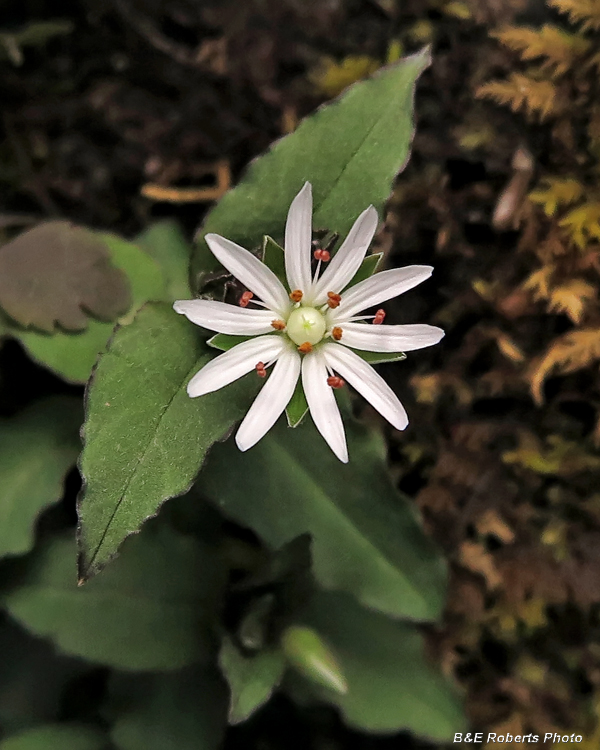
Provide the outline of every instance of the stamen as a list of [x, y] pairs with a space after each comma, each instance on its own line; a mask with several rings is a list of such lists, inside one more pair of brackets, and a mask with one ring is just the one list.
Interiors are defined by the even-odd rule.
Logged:
[[243, 307], [243, 308], [247, 307], [249, 303], [253, 297], [253, 293], [249, 291], [245, 291], [241, 296], [240, 300], [239, 301], [239, 306]]
[[301, 301], [303, 296], [303, 292], [299, 289], [292, 291], [289, 296], [291, 300], [295, 303], [297, 303]]
[[336, 326], [332, 329], [332, 333], [331, 334], [334, 340], [339, 341], [341, 340], [343, 332], [341, 327]]
[[284, 320], [276, 319], [271, 322], [271, 326], [276, 330], [282, 331], [286, 328], [286, 324]]
[[325, 262], [329, 261], [331, 256], [329, 251], [325, 249], [318, 249], [314, 251], [314, 258], [319, 261]]
[[313, 347], [311, 343], [307, 341], [302, 344], [298, 347], [298, 351], [305, 354], [312, 352], [313, 348]]
[[264, 378], [266, 377], [266, 369], [264, 364], [262, 361], [256, 364], [256, 371], [259, 377]]
[[345, 381], [341, 378], [337, 376], [331, 376], [327, 378], [327, 384], [331, 387], [335, 389], [339, 389], [345, 386]]
[[375, 316], [373, 320], [373, 324], [376, 325], [382, 324], [386, 316], [386, 312], [382, 309], [378, 309], [380, 310], [377, 310]]
[[341, 295], [333, 292], [327, 292], [328, 300], [327, 304], [332, 310], [338, 307], [342, 299]]

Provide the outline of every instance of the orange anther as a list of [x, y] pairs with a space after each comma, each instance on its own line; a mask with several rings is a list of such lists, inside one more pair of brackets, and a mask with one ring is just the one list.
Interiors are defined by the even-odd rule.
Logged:
[[331, 256], [329, 251], [324, 249], [318, 249], [314, 251], [314, 259], [324, 262], [328, 262]]
[[264, 364], [262, 361], [256, 364], [256, 371], [259, 377], [264, 378], [266, 377], [266, 369]]
[[313, 347], [311, 343], [307, 341], [298, 347], [298, 351], [305, 354], [308, 353], [312, 352], [313, 348]]
[[341, 340], [343, 332], [341, 327], [335, 326], [332, 330], [332, 336], [334, 340], [339, 341]]
[[377, 325], [382, 324], [386, 316], [386, 312], [382, 309], [377, 310], [377, 311], [373, 320], [373, 324]]
[[341, 378], [337, 376], [331, 376], [327, 378], [327, 384], [334, 389], [338, 389], [344, 387], [345, 381]]
[[341, 295], [333, 292], [327, 292], [328, 300], [327, 304], [330, 308], [334, 309], [338, 307], [341, 301]]
[[240, 306], [244, 308], [247, 307], [250, 301], [253, 297], [253, 293], [249, 291], [245, 291], [241, 296], [239, 303]]
[[281, 331], [285, 329], [286, 325], [285, 321], [278, 319], [274, 319], [276, 320], [271, 321], [271, 326], [276, 330], [277, 330]]
[[303, 292], [299, 289], [292, 291], [289, 296], [291, 300], [295, 303], [297, 303], [301, 301], [303, 296]]

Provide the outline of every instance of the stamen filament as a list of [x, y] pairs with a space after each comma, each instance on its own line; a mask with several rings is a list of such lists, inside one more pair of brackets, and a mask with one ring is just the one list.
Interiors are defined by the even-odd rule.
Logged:
[[[321, 260], [319, 257], [318, 261], [314, 276], [313, 277], [313, 284], [315, 284], [319, 276], [320, 269], [321, 265]], [[317, 257], [316, 254], [317, 251], [315, 251], [315, 257]]]

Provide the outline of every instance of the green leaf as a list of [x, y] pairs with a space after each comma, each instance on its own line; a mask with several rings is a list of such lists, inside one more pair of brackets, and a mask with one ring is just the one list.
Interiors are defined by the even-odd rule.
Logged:
[[250, 527], [275, 549], [302, 534], [311, 533], [314, 573], [322, 587], [350, 592], [364, 604], [394, 616], [425, 620], [438, 618], [444, 602], [446, 573], [443, 560], [423, 531], [411, 502], [395, 490], [385, 464], [385, 447], [380, 436], [347, 419], [346, 426], [351, 463], [345, 465], [338, 461], [311, 423], [293, 431], [281, 424], [249, 451], [241, 454], [232, 442], [215, 446], [199, 478], [199, 488], [227, 514], [242, 524]]
[[18, 585], [3, 595], [3, 604], [13, 617], [35, 635], [51, 639], [62, 652], [113, 667], [140, 671], [176, 669], [206, 657], [210, 642], [210, 618], [217, 608], [221, 579], [216, 557], [208, 547], [155, 521], [127, 541], [119, 558], [100, 575], [83, 586], [77, 586], [75, 540], [68, 534], [50, 541], [34, 555], [24, 577]]
[[187, 382], [210, 358], [195, 326], [173, 311], [168, 304], [147, 305], [132, 324], [117, 331], [96, 369], [87, 394], [87, 418], [84, 428], [84, 447], [80, 466], [85, 482], [85, 491], [79, 505], [81, 536], [80, 576], [86, 579], [112, 558], [125, 537], [136, 531], [147, 518], [156, 514], [164, 500], [182, 494], [188, 490], [213, 443], [223, 438], [248, 407], [255, 379], [238, 381], [224, 389], [193, 400], [186, 393]]
[[347, 289], [372, 276], [377, 270], [383, 257], [383, 252], [366, 256], [358, 270], [354, 276], [344, 289]]
[[110, 711], [114, 720], [111, 737], [118, 750], [217, 750], [221, 743], [226, 725], [227, 700], [226, 689], [222, 679], [212, 668], [193, 668], [174, 673], [138, 676], [118, 675], [112, 680], [110, 687]]
[[63, 723], [65, 724], [51, 724], [23, 731], [0, 742], [0, 750], [105, 750], [109, 747], [108, 738], [99, 730], [89, 726]]
[[24, 55], [22, 47], [29, 46], [40, 46], [53, 37], [71, 33], [75, 27], [74, 23], [70, 20], [57, 20], [50, 21], [37, 21], [31, 22], [16, 30], [12, 31], [4, 30], [0, 31], [0, 59], [8, 58], [16, 66], [22, 65], [24, 61]]
[[[69, 382], [82, 383], [87, 381], [100, 352], [104, 350], [114, 328], [114, 324], [90, 319], [86, 330], [78, 333], [69, 333], [58, 330], [51, 334], [11, 327], [10, 333], [21, 342], [31, 357]], [[139, 247], [114, 235], [102, 235], [110, 251], [113, 264], [127, 275], [130, 281], [133, 303], [131, 308], [119, 322], [123, 325], [129, 323], [137, 310], [148, 300], [165, 300], [164, 278], [158, 265]]]
[[309, 627], [297, 625], [291, 625], [282, 633], [281, 642], [283, 652], [289, 664], [312, 682], [341, 694], [347, 693], [348, 685], [342, 670], [334, 653], [317, 631]]
[[191, 248], [181, 229], [180, 225], [174, 220], [163, 220], [150, 226], [136, 238], [136, 243], [145, 250], [161, 266], [166, 281], [167, 291], [167, 298], [172, 301], [179, 299], [188, 299], [193, 296], [189, 286], [189, 268]]
[[406, 354], [402, 352], [368, 352], [368, 351], [352, 349], [353, 351], [365, 361], [372, 365], [376, 364], [398, 362], [406, 359]]
[[248, 340], [255, 337], [253, 336], [237, 335], [219, 334], [215, 334], [206, 343], [213, 348], [223, 351], [227, 351], [231, 349], [235, 346]]
[[308, 403], [304, 391], [301, 379], [299, 379], [297, 383], [291, 399], [286, 408], [286, 415], [289, 427], [294, 428], [300, 425], [307, 414], [309, 410]]
[[344, 694], [311, 685], [311, 690], [324, 699], [338, 706], [349, 726], [370, 732], [387, 733], [407, 729], [438, 741], [450, 741], [456, 732], [464, 731], [466, 723], [460, 702], [454, 690], [442, 675], [435, 672], [425, 657], [422, 638], [416, 629], [408, 623], [395, 621], [363, 608], [347, 595], [322, 593], [315, 596], [303, 620], [331, 644], [348, 683], [348, 692]]
[[80, 676], [90, 666], [78, 660], [56, 654], [51, 644], [28, 634], [8, 618], [3, 618], [4, 622], [0, 626], [0, 721], [3, 732], [12, 734], [33, 726], [57, 720], [61, 711], [65, 688], [73, 678]]
[[224, 637], [219, 658], [221, 668], [229, 684], [230, 694], [229, 723], [236, 724], [244, 721], [268, 701], [281, 680], [285, 667], [285, 661], [280, 650], [264, 650], [250, 656], [243, 655], [228, 637]]
[[272, 270], [282, 283], [286, 289], [289, 289], [285, 267], [284, 249], [269, 236], [264, 236], [262, 248], [262, 261]]
[[[314, 206], [314, 226], [336, 232], [344, 237], [360, 213], [371, 203], [380, 212], [389, 195], [393, 179], [406, 163], [413, 134], [413, 97], [416, 79], [429, 63], [429, 51], [425, 50], [379, 71], [370, 79], [354, 85], [332, 103], [321, 108], [313, 115], [305, 119], [293, 133], [277, 141], [267, 153], [253, 162], [241, 182], [224, 196], [210, 213], [201, 229], [200, 237], [210, 232], [218, 233], [248, 248], [259, 246], [265, 233], [277, 239], [283, 237], [284, 224], [291, 201], [307, 179], [313, 184]], [[192, 259], [192, 286], [201, 287], [204, 274], [220, 267], [201, 238]]]
[[37, 519], [42, 510], [58, 501], [63, 493], [63, 482], [70, 468], [74, 466], [81, 447], [79, 429], [83, 420], [83, 410], [79, 399], [67, 397], [54, 397], [34, 404], [16, 417], [0, 420], [0, 545], [0, 556], [24, 554], [33, 548], [35, 537], [35, 527]]

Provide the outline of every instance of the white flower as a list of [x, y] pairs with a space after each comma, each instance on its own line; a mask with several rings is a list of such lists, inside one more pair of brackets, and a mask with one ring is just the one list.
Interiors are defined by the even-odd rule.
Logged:
[[[176, 301], [173, 308], [196, 324], [219, 333], [253, 337], [218, 356], [202, 368], [188, 383], [188, 395], [195, 397], [216, 391], [255, 369], [260, 377], [265, 377], [267, 367], [275, 366], [241, 424], [236, 435], [237, 446], [244, 451], [255, 445], [275, 423], [290, 401], [300, 376], [313, 421], [337, 457], [344, 462], [349, 461], [342, 419], [332, 390], [347, 381], [398, 430], [406, 429], [408, 419], [404, 408], [389, 386], [353, 349], [375, 352], [406, 352], [435, 344], [445, 335], [441, 329], [430, 325], [371, 325], [367, 319], [379, 324], [385, 315], [381, 310], [374, 316], [359, 315], [360, 311], [379, 304], [412, 288], [431, 276], [432, 267], [416, 265], [380, 272], [344, 291], [360, 267], [377, 227], [378, 215], [372, 205], [359, 216], [342, 245], [320, 275], [322, 261], [328, 260], [326, 251], [315, 251], [319, 259], [314, 276], [311, 271], [312, 253], [312, 189], [308, 181], [290, 205], [285, 231], [285, 269], [290, 293], [273, 271], [246, 249], [216, 234], [207, 234], [205, 238], [210, 249], [223, 266], [250, 290], [243, 294], [240, 307], [217, 301], [196, 299]], [[257, 308], [247, 307], [251, 297]]]

